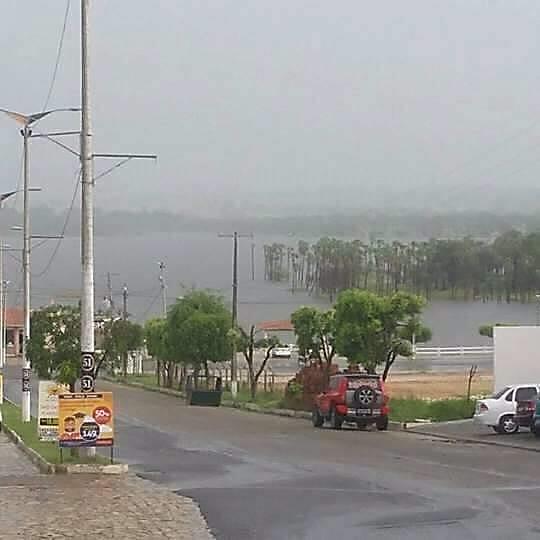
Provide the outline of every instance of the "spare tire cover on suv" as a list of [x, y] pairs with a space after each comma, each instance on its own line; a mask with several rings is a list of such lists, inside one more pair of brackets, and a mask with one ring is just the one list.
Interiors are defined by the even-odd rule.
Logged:
[[364, 384], [354, 391], [354, 401], [363, 407], [369, 407], [373, 406], [376, 401], [377, 395], [376, 390], [370, 386]]

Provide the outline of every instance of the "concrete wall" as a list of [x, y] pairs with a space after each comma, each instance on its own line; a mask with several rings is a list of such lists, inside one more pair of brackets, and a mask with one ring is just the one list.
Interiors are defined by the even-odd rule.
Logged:
[[540, 384], [540, 326], [518, 326], [513, 327], [494, 327], [494, 386], [496, 391], [509, 384], [534, 383]]

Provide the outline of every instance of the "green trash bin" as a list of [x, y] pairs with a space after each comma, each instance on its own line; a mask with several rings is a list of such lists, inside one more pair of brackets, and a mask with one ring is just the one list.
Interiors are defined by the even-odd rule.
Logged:
[[186, 391], [186, 401], [188, 405], [201, 406], [212, 406], [216, 407], [221, 405], [222, 393], [222, 385], [221, 378], [218, 377], [215, 381], [213, 388], [194, 388], [192, 375], [188, 380]]
[[187, 394], [187, 400], [189, 405], [200, 406], [221, 406], [222, 392], [219, 390], [217, 390], [191, 389]]

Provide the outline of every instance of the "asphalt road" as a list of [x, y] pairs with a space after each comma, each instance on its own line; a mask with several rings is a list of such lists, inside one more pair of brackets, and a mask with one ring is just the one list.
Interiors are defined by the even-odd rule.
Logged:
[[[374, 539], [477, 539], [540, 538], [538, 455], [531, 452], [484, 445], [455, 443], [449, 440], [399, 432], [372, 432], [316, 430], [306, 421], [262, 415], [222, 408], [187, 408], [177, 398], [101, 382], [101, 389], [115, 391], [119, 456], [138, 474], [196, 500], [216, 537], [223, 540], [325, 540], [329, 538]], [[20, 381], [10, 381], [8, 376], [6, 394], [16, 399]]]

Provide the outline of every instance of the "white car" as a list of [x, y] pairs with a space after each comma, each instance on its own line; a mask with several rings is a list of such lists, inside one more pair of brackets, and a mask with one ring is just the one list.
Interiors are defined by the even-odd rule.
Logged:
[[291, 349], [287, 346], [278, 346], [280, 347], [275, 347], [272, 351], [271, 356], [274, 358], [290, 358], [291, 356]]
[[473, 419], [475, 423], [491, 427], [498, 433], [503, 434], [510, 434], [515, 433], [519, 430], [519, 426], [514, 420], [517, 402], [520, 401], [535, 400], [540, 393], [540, 385], [536, 384], [520, 384], [507, 386], [497, 392], [491, 397], [477, 401], [475, 413]]

